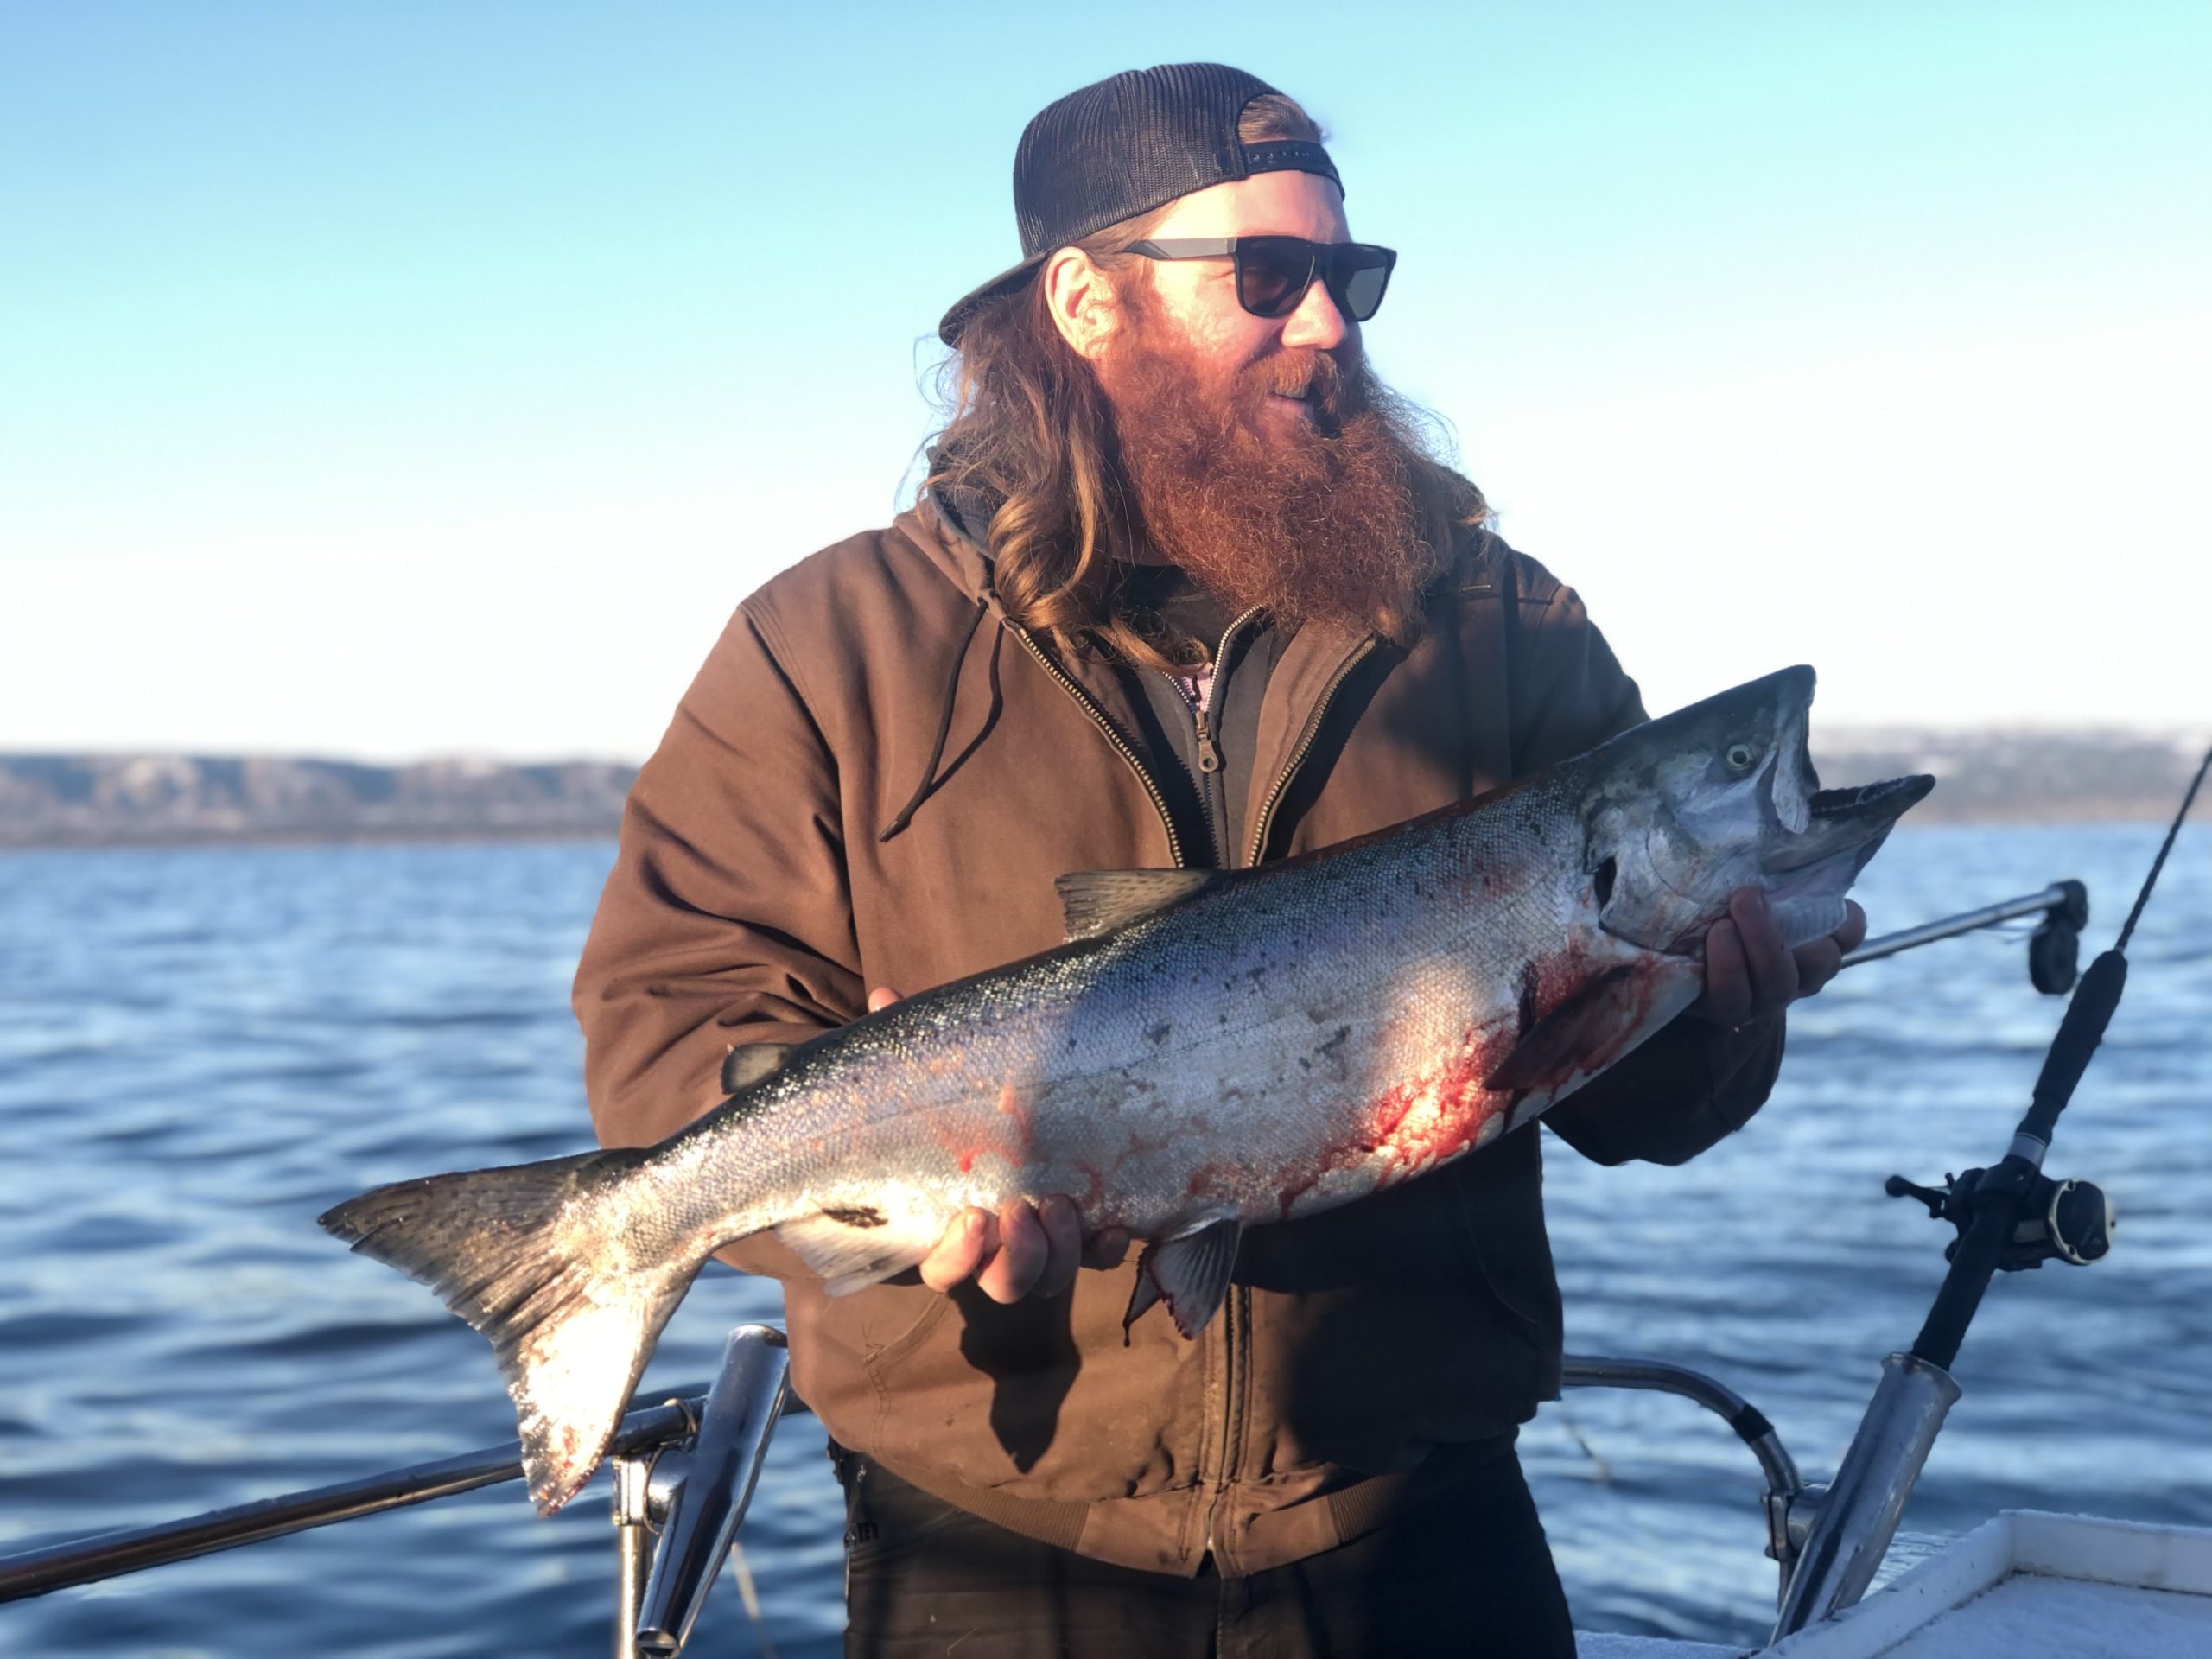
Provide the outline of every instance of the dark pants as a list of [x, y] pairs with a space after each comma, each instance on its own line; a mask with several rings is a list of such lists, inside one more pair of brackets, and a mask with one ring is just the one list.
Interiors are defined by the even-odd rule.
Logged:
[[848, 1659], [1416, 1659], [1430, 1654], [1463, 1659], [1574, 1659], [1568, 1607], [1516, 1459], [1510, 1452], [1482, 1465], [1449, 1492], [1339, 1548], [1250, 1577], [1221, 1578], [1208, 1561], [1192, 1580], [1114, 1566], [1022, 1537], [949, 1505], [855, 1457], [839, 1458], [848, 1502]]

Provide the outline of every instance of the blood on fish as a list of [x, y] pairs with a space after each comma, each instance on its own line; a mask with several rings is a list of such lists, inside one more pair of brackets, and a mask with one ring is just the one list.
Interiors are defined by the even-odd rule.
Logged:
[[1186, 1188], [1187, 1195], [1194, 1198], [1234, 1191], [1247, 1173], [1243, 1165], [1209, 1163], [1201, 1166], [1192, 1173]]
[[[1560, 951], [1523, 964], [1516, 1028], [1467, 1031], [1446, 1054], [1380, 1092], [1361, 1116], [1359, 1135], [1325, 1148], [1309, 1166], [1277, 1174], [1276, 1205], [1287, 1219], [1297, 1201], [1331, 1173], [1370, 1165], [1377, 1190], [1440, 1165], [1481, 1142], [1526, 1092], [1555, 1093], [1576, 1074], [1589, 1076], [1614, 1063], [1630, 1035], [1642, 1027], [1657, 988], [1656, 975], [1641, 963], [1620, 982], [1628, 1000], [1618, 1019], [1606, 1021], [1604, 1040], [1587, 1052], [1573, 1054], [1521, 1092], [1493, 1091], [1484, 1084], [1504, 1062], [1528, 1028], [1573, 998], [1616, 963], [1599, 960], [1579, 939]], [[1192, 1196], [1198, 1196], [1199, 1177], [1193, 1176]]]
[[1276, 1201], [1281, 1215], [1287, 1219], [1296, 1202], [1332, 1173], [1370, 1165], [1377, 1190], [1450, 1158], [1476, 1143], [1486, 1123], [1505, 1109], [1506, 1097], [1484, 1088], [1483, 1082], [1511, 1041], [1471, 1030], [1440, 1060], [1382, 1091], [1360, 1116], [1361, 1131], [1356, 1137], [1326, 1147], [1309, 1167], [1280, 1173]]
[[932, 1134], [954, 1160], [960, 1174], [971, 1174], [977, 1160], [987, 1154], [995, 1154], [1014, 1169], [1021, 1169], [1032, 1160], [1033, 1109], [1020, 1106], [1012, 1084], [1003, 1085], [995, 1106], [998, 1115], [1011, 1121], [1014, 1129], [1011, 1135], [994, 1135], [989, 1119], [970, 1113], [931, 1113], [926, 1120]]
[[1027, 1161], [1033, 1144], [1033, 1109], [1022, 1106], [1018, 1100], [1013, 1085], [1009, 1083], [1001, 1089], [997, 1108], [1001, 1114], [1012, 1119], [1015, 1124], [1019, 1143], [1022, 1150], [1022, 1161]]
[[1370, 1109], [1372, 1122], [1389, 1125], [1378, 1137], [1377, 1148], [1388, 1154], [1401, 1169], [1439, 1162], [1469, 1146], [1498, 1098], [1483, 1085], [1488, 1070], [1477, 1062], [1480, 1045], [1470, 1039], [1440, 1068], [1412, 1081], [1394, 1086]]
[[1540, 1020], [1589, 988], [1603, 973], [1613, 973], [1619, 1004], [1605, 1025], [1603, 1040], [1526, 1083], [1529, 1092], [1555, 1092], [1577, 1074], [1588, 1077], [1614, 1064], [1621, 1056], [1627, 1040], [1644, 1025], [1659, 988], [1662, 965], [1656, 958], [1638, 955], [1625, 964], [1609, 962], [1601, 966], [1583, 940], [1576, 938], [1562, 951], [1529, 963], [1536, 983], [1535, 1002]]

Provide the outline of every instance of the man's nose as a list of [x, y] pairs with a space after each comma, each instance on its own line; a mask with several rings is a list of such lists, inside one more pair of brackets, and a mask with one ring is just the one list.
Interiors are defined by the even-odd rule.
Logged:
[[1332, 300], [1326, 283], [1317, 276], [1309, 284], [1297, 308], [1287, 318], [1281, 339], [1282, 346], [1330, 350], [1344, 343], [1351, 327]]

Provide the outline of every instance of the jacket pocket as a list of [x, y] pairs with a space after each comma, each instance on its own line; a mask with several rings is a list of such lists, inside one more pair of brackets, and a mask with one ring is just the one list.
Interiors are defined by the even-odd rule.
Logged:
[[[1410, 1467], [1436, 1442], [1462, 1443], [1503, 1435], [1533, 1413], [1549, 1368], [1541, 1287], [1491, 1269], [1458, 1188], [1463, 1166], [1458, 1163], [1338, 1209], [1248, 1233], [1238, 1275], [1253, 1289], [1250, 1348], [1254, 1408], [1241, 1470], [1255, 1478], [1325, 1465], [1370, 1474]], [[1496, 1157], [1496, 1147], [1473, 1155], [1473, 1163]]]
[[862, 1347], [863, 1366], [875, 1401], [868, 1450], [893, 1465], [1017, 1497], [1074, 1503], [1159, 1491], [1192, 1480], [1203, 1429], [1205, 1369], [1203, 1345], [1185, 1342], [1162, 1313], [1141, 1321], [1125, 1341], [1121, 1322], [1135, 1279], [1133, 1266], [1111, 1273], [1084, 1272], [1071, 1294], [1001, 1306], [969, 1285], [931, 1300], [934, 1307], [893, 1339]]
[[916, 1349], [927, 1343], [947, 1316], [952, 1306], [952, 1297], [921, 1287], [900, 1287], [908, 1299], [921, 1304], [917, 1314], [909, 1320], [870, 1321], [862, 1327], [862, 1362], [872, 1382], [880, 1391], [886, 1387], [887, 1374]]

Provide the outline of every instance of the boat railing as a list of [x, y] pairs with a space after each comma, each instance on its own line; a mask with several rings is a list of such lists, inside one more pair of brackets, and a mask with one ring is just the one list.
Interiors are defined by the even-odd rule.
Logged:
[[1563, 1389], [1607, 1388], [1669, 1393], [1689, 1400], [1719, 1416], [1756, 1457], [1766, 1484], [1762, 1501], [1767, 1529], [1766, 1555], [1777, 1563], [1777, 1604], [1786, 1592], [1809, 1523], [1809, 1514], [1823, 1489], [1804, 1485], [1795, 1462], [1770, 1421], [1745, 1398], [1715, 1379], [1686, 1367], [1652, 1358], [1569, 1355], [1562, 1362]]
[[[719, 1371], [710, 1386], [685, 1388], [626, 1415], [607, 1447], [613, 1484], [619, 1591], [613, 1650], [619, 1659], [677, 1654], [743, 1517], [778, 1419], [805, 1409], [788, 1390], [788, 1355], [782, 1332], [765, 1325], [743, 1325], [730, 1332]], [[0, 1558], [0, 1603], [21, 1599], [523, 1478], [520, 1445], [509, 1443], [346, 1482], [241, 1504], [188, 1518], [58, 1543]]]
[[[741, 1325], [731, 1332], [712, 1385], [683, 1389], [626, 1414], [608, 1447], [618, 1570], [613, 1650], [618, 1659], [658, 1659], [680, 1653], [746, 1513], [778, 1421], [806, 1409], [788, 1389], [788, 1356], [782, 1332], [764, 1325]], [[0, 1558], [0, 1603], [21, 1599], [523, 1478], [519, 1445], [512, 1443], [155, 1525], [78, 1539]], [[1563, 1386], [1658, 1390], [1682, 1396], [1719, 1415], [1753, 1452], [1765, 1478], [1770, 1554], [1789, 1573], [1789, 1504], [1803, 1496], [1796, 1465], [1768, 1420], [1732, 1389], [1694, 1370], [1656, 1359], [1567, 1356]]]

